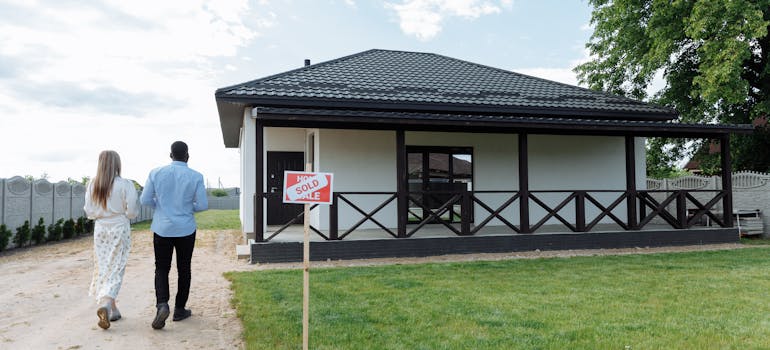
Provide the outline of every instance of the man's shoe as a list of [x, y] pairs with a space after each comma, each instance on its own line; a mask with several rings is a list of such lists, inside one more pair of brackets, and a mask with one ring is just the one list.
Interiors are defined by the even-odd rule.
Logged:
[[167, 303], [157, 304], [157, 310], [156, 315], [152, 323], [152, 329], [161, 329], [165, 327], [165, 322], [168, 317], [170, 313], [169, 307]]
[[176, 307], [174, 313], [173, 317], [173, 321], [180, 321], [185, 319], [191, 316], [192, 315], [191, 310], [182, 308], [183, 309], [177, 308]]

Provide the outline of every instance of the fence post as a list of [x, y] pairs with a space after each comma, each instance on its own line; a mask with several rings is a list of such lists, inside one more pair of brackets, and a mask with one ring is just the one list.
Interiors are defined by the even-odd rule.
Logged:
[[585, 201], [586, 191], [576, 191], [576, 201], [575, 205], [576, 213], [576, 232], [586, 232], [585, 214], [586, 216], [585, 209]]
[[687, 191], [683, 190], [676, 190], [676, 200], [677, 220], [681, 229], [687, 228], [687, 220], [686, 195]]
[[338, 240], [338, 196], [340, 196], [336, 193], [332, 193], [332, 203], [329, 209], [329, 236], [330, 240]]
[[[461, 194], [461, 235], [470, 235], [470, 224], [471, 218], [470, 211], [471, 203], [470, 192], [468, 191], [466, 186]], [[453, 215], [453, 211], [450, 211], [450, 215]]]

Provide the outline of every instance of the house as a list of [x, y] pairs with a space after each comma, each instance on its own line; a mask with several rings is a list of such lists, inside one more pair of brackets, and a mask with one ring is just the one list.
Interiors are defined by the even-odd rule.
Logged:
[[[435, 54], [374, 49], [297, 69], [217, 90], [215, 94], [225, 146], [241, 149], [241, 217], [244, 233], [255, 240], [251, 246], [252, 262], [301, 260], [301, 239], [291, 233], [302, 218], [301, 207], [281, 204], [283, 170], [302, 170], [307, 163], [313, 171], [334, 172], [334, 204], [314, 207], [309, 216], [315, 239], [311, 244], [311, 260], [352, 258], [549, 249], [599, 248], [728, 242], [739, 239], [730, 215], [723, 219], [719, 211], [731, 212], [731, 186], [709, 193], [709, 201], [697, 200], [685, 190], [656, 193], [645, 189], [645, 136], [727, 139], [731, 133], [751, 133], [751, 126], [686, 124], [673, 122], [678, 116], [676, 110]], [[730, 174], [729, 148], [722, 147], [722, 170]], [[715, 227], [695, 227], [702, 217], [710, 217]]]

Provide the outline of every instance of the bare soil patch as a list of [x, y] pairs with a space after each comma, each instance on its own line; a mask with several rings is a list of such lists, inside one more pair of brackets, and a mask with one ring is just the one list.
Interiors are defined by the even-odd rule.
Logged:
[[[188, 307], [192, 310], [194, 316], [181, 322], [172, 322], [170, 318], [162, 331], [153, 330], [150, 325], [155, 313], [154, 276], [154, 262], [151, 231], [132, 232], [132, 246], [122, 288], [117, 300], [123, 319], [112, 323], [111, 329], [103, 330], [98, 327], [95, 301], [87, 295], [92, 273], [92, 238], [88, 236], [68, 241], [5, 252], [0, 257], [0, 348], [7, 349], [239, 349], [243, 347], [241, 336], [242, 328], [234, 310], [230, 305], [231, 294], [228, 281], [222, 276], [223, 272], [241, 269], [249, 264], [244, 260], [237, 260], [234, 247], [242, 240], [240, 230], [216, 231], [198, 231], [192, 263], [193, 279]], [[173, 265], [170, 278], [172, 301], [176, 290], [176, 274]]]

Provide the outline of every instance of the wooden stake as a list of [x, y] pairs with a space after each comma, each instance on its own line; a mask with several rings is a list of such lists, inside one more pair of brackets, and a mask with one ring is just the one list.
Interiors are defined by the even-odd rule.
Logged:
[[[305, 203], [304, 206], [304, 229], [303, 252], [303, 317], [302, 321], [303, 325], [303, 350], [308, 350], [309, 340], [309, 271], [310, 265], [309, 261], [310, 257], [309, 226], [309, 204]], [[307, 171], [311, 171], [311, 164], [307, 162], [305, 169]]]

